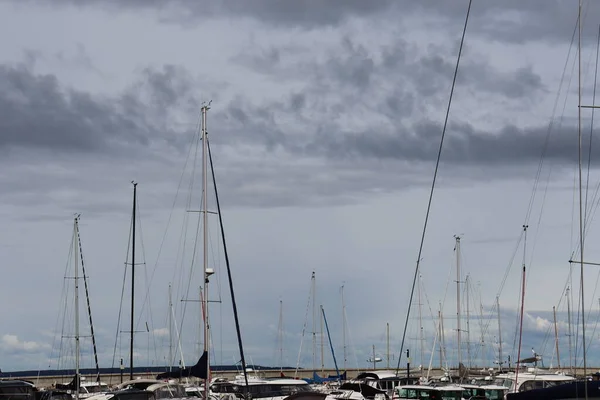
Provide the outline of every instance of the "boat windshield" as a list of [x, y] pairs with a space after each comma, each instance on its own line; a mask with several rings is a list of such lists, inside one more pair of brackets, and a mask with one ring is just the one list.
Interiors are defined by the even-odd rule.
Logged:
[[503, 386], [509, 389], [511, 388], [513, 384], [513, 380], [512, 379], [504, 378], [496, 378], [494, 381], [494, 385]]
[[485, 397], [489, 400], [503, 400], [504, 398], [504, 391], [500, 389], [486, 389], [485, 392]]

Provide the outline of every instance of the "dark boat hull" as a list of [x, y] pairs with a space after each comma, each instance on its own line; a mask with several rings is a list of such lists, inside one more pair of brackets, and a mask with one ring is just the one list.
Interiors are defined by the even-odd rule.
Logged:
[[585, 398], [585, 386], [587, 383], [587, 396], [588, 400], [600, 400], [600, 381], [575, 381], [540, 389], [536, 389], [517, 393], [507, 393], [507, 400], [562, 400], [581, 399]]

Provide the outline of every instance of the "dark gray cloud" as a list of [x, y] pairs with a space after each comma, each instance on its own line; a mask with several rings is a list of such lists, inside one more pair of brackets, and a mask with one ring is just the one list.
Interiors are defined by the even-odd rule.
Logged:
[[[331, 160], [395, 160], [401, 162], [431, 162], [436, 160], [442, 127], [441, 123], [428, 120], [420, 120], [410, 123], [391, 125], [377, 124], [366, 130], [348, 130], [327, 121], [315, 121], [312, 127], [308, 126], [296, 128], [304, 135], [293, 134], [286, 126], [277, 124], [272, 110], [285, 109], [285, 103], [257, 108], [249, 104], [238, 101], [231, 107], [228, 114], [231, 131], [244, 131], [243, 137], [248, 143], [264, 147], [271, 150], [282, 149], [292, 154], [308, 157], [319, 157]], [[450, 122], [442, 155], [443, 162], [458, 165], [474, 165], [498, 168], [518, 164], [535, 164], [540, 160], [548, 132], [548, 126], [520, 127], [510, 124], [496, 130], [477, 128], [467, 122]], [[574, 165], [577, 158], [576, 126], [568, 125], [551, 131], [545, 156], [547, 160], [554, 160], [560, 163]], [[389, 102], [389, 98], [384, 98], [383, 102]]]
[[[578, 2], [566, 2], [558, 0], [533, 0], [525, 2], [517, 0], [510, 0], [499, 2], [492, 0], [479, 0], [472, 3], [467, 34], [467, 39], [473, 35], [494, 42], [504, 42], [520, 44], [536, 41], [547, 42], [551, 44], [570, 42], [576, 25], [578, 10]], [[422, 15], [433, 16], [440, 19], [440, 26], [444, 29], [450, 31], [463, 26], [469, 0], [441, 3], [434, 0], [426, 0], [417, 2], [406, 1], [402, 5], [402, 12], [417, 12]], [[584, 30], [583, 28], [584, 45], [594, 46], [597, 34], [597, 26], [595, 22], [600, 19], [600, 8], [592, 1], [584, 2], [583, 13]]]
[[148, 147], [153, 140], [160, 140], [164, 137], [174, 136], [166, 121], [175, 107], [180, 107], [186, 99], [192, 101], [189, 96], [193, 80], [179, 68], [167, 65], [161, 70], [145, 69], [138, 83], [124, 93], [113, 98], [108, 98], [65, 87], [52, 75], [35, 73], [23, 65], [0, 65], [0, 148], [20, 147], [49, 149], [59, 151], [105, 152], [118, 149], [122, 145]]
[[0, 71], [2, 86], [0, 98], [0, 146], [5, 147], [12, 145], [26, 146], [30, 145], [54, 148], [86, 149], [103, 147], [103, 138], [91, 133], [99, 125], [112, 134], [116, 125], [105, 119], [98, 120], [98, 115], [110, 115], [106, 104], [93, 102], [88, 94], [78, 92], [63, 93], [56, 78], [50, 75], [36, 76], [23, 67], [1, 66]]
[[[409, 107], [403, 110], [406, 115], [413, 114], [410, 106], [418, 95], [421, 108], [435, 100], [440, 106], [445, 102], [455, 68], [456, 56], [451, 46], [432, 46], [422, 49], [401, 39], [394, 39], [394, 43], [369, 46], [360, 43], [345, 35], [338, 44], [331, 47], [323, 60], [304, 56], [311, 53], [309, 48], [301, 49], [287, 45], [281, 47], [249, 48], [233, 60], [257, 73], [275, 79], [285, 79], [292, 82], [302, 82], [307, 92], [311, 91], [320, 97], [341, 94], [346, 96], [339, 101], [346, 103], [369, 102], [377, 99], [382, 92], [396, 98], [388, 101], [393, 111], [401, 111], [395, 106], [399, 100]], [[503, 71], [499, 70], [490, 63], [485, 55], [470, 50], [461, 62], [458, 79], [459, 91], [466, 87], [478, 93], [484, 93], [508, 98], [512, 100], [529, 100], [537, 98], [546, 92], [546, 88], [540, 76], [529, 66]], [[378, 110], [386, 110], [378, 106]]]
[[[433, 49], [420, 58], [409, 44], [399, 41], [390, 46], [368, 49], [345, 36], [334, 54], [316, 63], [307, 62], [291, 69], [296, 52], [276, 49], [241, 56], [238, 61], [270, 79], [284, 78], [287, 71], [290, 81], [304, 79], [304, 87], [291, 89], [278, 100], [250, 101], [240, 94], [225, 104], [215, 105], [210, 113], [216, 163], [223, 180], [225, 197], [238, 204], [257, 206], [294, 204], [298, 202], [313, 205], [356, 201], [357, 179], [365, 191], [394, 189], [423, 184], [437, 153], [441, 125], [417, 113], [420, 109], [433, 105], [440, 108], [446, 100], [439, 92], [450, 83], [452, 71], [451, 56]], [[88, 163], [87, 176], [93, 176], [99, 192], [114, 184], [113, 177], [97, 173], [104, 161], [119, 167], [128, 178], [142, 179], [158, 175], [155, 170], [142, 170], [142, 159], [156, 160], [164, 169], [163, 178], [174, 180], [176, 176], [166, 177], [189, 144], [193, 126], [177, 126], [180, 115], [184, 121], [196, 121], [198, 106], [195, 78], [182, 67], [167, 65], [159, 69], [142, 69], [136, 82], [123, 92], [108, 98], [64, 87], [53, 75], [40, 75], [21, 65], [0, 67], [4, 87], [0, 94], [3, 116], [1, 124], [0, 145], [6, 149], [20, 148], [23, 155], [29, 149], [52, 151], [52, 161], [70, 169], [70, 150], [96, 154], [96, 162]], [[522, 129], [508, 125], [493, 132], [458, 120], [451, 123], [442, 158], [445, 163], [461, 168], [471, 166], [494, 166], [497, 175], [514, 173], [508, 166], [538, 162], [546, 132], [545, 127]], [[506, 74], [495, 71], [482, 58], [476, 63], [466, 63], [461, 83], [505, 98], [533, 100], [544, 88], [540, 78], [527, 68]], [[53, 174], [58, 171], [20, 171], [19, 177], [28, 176], [29, 182], [40, 177], [41, 196], [51, 205], [60, 194], [53, 191], [56, 187], [68, 188], [74, 173], [59, 173], [49, 186], [44, 173]], [[22, 179], [6, 179], [4, 203], [18, 204], [39, 202], [38, 194], [28, 191]], [[568, 138], [568, 129], [562, 129], [550, 143], [548, 156], [566, 163], [573, 160], [575, 142]], [[85, 207], [88, 212], [125, 209], [120, 202], [108, 203], [98, 197]], [[62, 200], [71, 210], [86, 202], [86, 196], [77, 196]], [[345, 120], [351, 115], [365, 115], [363, 123], [351, 127]], [[258, 191], [254, 182], [272, 182]], [[406, 171], [391, 178], [389, 171]], [[270, 72], [255, 67], [269, 64]], [[247, 150], [252, 148], [250, 158], [242, 156]], [[161, 204], [163, 197], [154, 199], [152, 204]], [[135, 153], [135, 164], [131, 164], [131, 154], [124, 151]], [[298, 196], [299, 191], [310, 195]]]
[[[359, 0], [351, 0], [347, 1], [335, 0], [324, 2], [316, 0], [305, 0], [290, 2], [281, 2], [274, 0], [260, 0], [250, 3], [227, 0], [216, 3], [198, 3], [181, 0], [173, 0], [165, 2], [157, 1], [131, 0], [124, 2], [115, 0], [107, 1], [90, 1], [85, 5], [93, 5], [109, 9], [135, 9], [142, 8], [156, 10], [160, 19], [164, 21], [190, 23], [198, 20], [217, 16], [234, 17], [250, 17], [274, 25], [287, 27], [292, 26], [314, 27], [325, 25], [337, 25], [352, 16], [359, 16], [363, 17], [384, 11], [395, 4], [392, 0], [384, 0], [376, 2], [366, 2]], [[82, 5], [74, 0], [64, 0], [60, 3], [67, 5]], [[37, 0], [31, 0], [30, 3], [42, 3]]]
[[240, 16], [250, 16], [275, 25], [285, 26], [296, 25], [312, 27], [322, 25], [333, 25], [338, 24], [350, 16], [357, 16], [361, 17], [368, 16], [384, 11], [393, 6], [394, 2], [387, 0], [375, 2], [364, 2], [360, 0], [341, 1], [337, 0], [326, 2], [322, 2], [318, 0], [306, 0], [291, 2], [281, 2], [274, 0], [260, 0], [254, 3], [238, 2], [231, 0], [221, 3], [219, 12]]
[[[260, 0], [249, 3], [230, 0], [209, 4], [175, 0], [162, 2], [156, 1], [133, 0], [125, 2], [113, 0], [103, 1], [95, 0], [84, 4], [114, 11], [133, 9], [144, 9], [156, 12], [157, 18], [164, 22], [191, 25], [208, 18], [222, 17], [229, 18], [251, 18], [271, 26], [285, 28], [293, 27], [310, 28], [339, 25], [351, 18], [372, 19], [375, 24], [398, 24], [404, 17], [417, 14], [438, 19], [437, 26], [447, 30], [455, 30], [464, 23], [468, 0], [439, 3], [434, 0], [428, 0], [415, 2], [411, 0], [366, 2], [358, 0], [345, 1], [335, 0], [324, 2], [313, 0], [305, 0], [290, 2], [281, 2], [273, 0]], [[469, 32], [483, 36], [489, 40], [522, 43], [531, 41], [570, 42], [577, 16], [577, 4], [558, 0], [533, 0], [525, 2], [514, 0], [499, 2], [493, 0], [473, 1]], [[591, 39], [594, 43], [597, 30], [593, 21], [600, 19], [600, 9], [591, 2], [585, 2], [584, 7], [585, 40]], [[60, 4], [82, 6], [79, 2], [70, 0], [51, 3], [53, 8]], [[30, 4], [49, 5], [39, 0], [29, 0]]]
[[[254, 51], [250, 49], [236, 60], [255, 72], [277, 80], [287, 77], [292, 81], [303, 80], [304, 88], [302, 92], [290, 91], [286, 99], [258, 105], [239, 97], [231, 103], [223, 119], [231, 124], [228, 129], [234, 132], [245, 131], [241, 140], [256, 144], [260, 143], [268, 149], [283, 149], [289, 153], [335, 160], [387, 159], [405, 162], [430, 162], [436, 159], [441, 131], [441, 121], [434, 121], [419, 112], [429, 107], [444, 109], [454, 69], [453, 54], [446, 48], [430, 48], [422, 55], [416, 48], [401, 40], [389, 45], [366, 47], [346, 37], [323, 60], [312, 62], [302, 61], [286, 48]], [[538, 162], [547, 133], [547, 126], [521, 128], [509, 123], [494, 130], [479, 127], [451, 116], [451, 123], [443, 154], [443, 160], [456, 165], [496, 165]], [[460, 102], [467, 94], [481, 100], [478, 104], [507, 100], [527, 107], [538, 101], [547, 91], [542, 79], [528, 66], [510, 71], [498, 71], [480, 54], [472, 54], [461, 65], [455, 100]], [[547, 157], [571, 162], [576, 154], [574, 140], [569, 136], [572, 126], [554, 133]], [[354, 115], [363, 115], [363, 122], [350, 128], [344, 119]]]
[[[240, 95], [210, 111], [216, 162], [223, 180], [223, 191], [238, 204], [258, 206], [292, 204], [299, 201], [313, 205], [327, 204], [334, 199], [344, 202], [355, 202], [356, 181], [360, 180], [365, 191], [407, 187], [427, 181], [423, 172], [436, 158], [441, 125], [413, 112], [430, 104], [443, 104], [445, 99], [437, 92], [450, 81], [451, 65], [445, 55], [427, 54], [420, 59], [407, 50], [411, 47], [403, 42], [371, 51], [345, 37], [340, 44], [340, 52], [316, 65], [305, 64], [305, 87], [291, 90], [278, 101], [252, 102]], [[183, 68], [170, 65], [157, 69], [142, 69], [137, 81], [122, 93], [108, 98], [64, 87], [53, 75], [37, 75], [28, 67], [4, 65], [0, 69], [4, 87], [0, 94], [2, 109], [0, 144], [4, 149], [20, 148], [23, 155], [29, 149], [52, 151], [52, 161], [70, 167], [71, 150], [96, 154], [96, 162], [88, 164], [88, 176], [95, 176], [98, 191], [113, 184], [113, 177], [97, 173], [104, 161], [120, 167], [127, 179], [157, 176], [154, 170], [141, 170], [144, 158], [159, 161], [165, 179], [175, 164], [184, 155], [183, 150], [190, 142], [193, 126], [177, 126], [178, 114], [186, 121], [195, 121], [198, 108], [194, 78]], [[546, 133], [545, 127], [522, 129], [510, 125], [491, 132], [466, 122], [455, 121], [451, 124], [443, 154], [443, 161], [458, 167], [489, 165], [501, 170], [508, 165], [537, 162]], [[477, 82], [504, 97], [524, 96], [529, 98], [544, 88], [540, 79], [529, 70], [517, 71], [512, 90], [508, 73], [495, 73], [479, 60], [479, 64], [466, 66], [472, 86]], [[61, 173], [49, 187], [43, 173], [21, 170], [20, 176], [38, 177], [47, 203], [53, 203], [57, 195], [52, 188], [68, 188], [74, 175]], [[568, 129], [563, 129], [552, 143], [547, 156], [568, 162], [573, 160], [575, 143], [567, 139]], [[36, 193], [30, 193], [29, 200], [21, 196], [29, 191], [22, 181], [6, 178], [3, 185], [9, 191], [3, 198], [5, 203], [20, 204], [39, 201]], [[273, 69], [267, 76], [276, 79], [284, 73], [291, 56], [271, 56], [266, 52]], [[87, 211], [123, 209], [121, 202], [106, 204], [98, 195]], [[343, 118], [366, 113], [363, 124], [350, 128]], [[72, 208], [85, 203], [85, 195], [62, 201]], [[253, 182], [272, 182], [258, 192]], [[135, 152], [135, 164], [131, 164], [131, 153], [125, 158], [126, 150]], [[250, 158], [238, 157], [248, 150], [252, 149]], [[391, 178], [389, 171], [406, 171]], [[164, 198], [156, 198], [152, 204], [159, 204]], [[298, 197], [299, 191], [312, 194]], [[301, 78], [293, 71], [292, 80]]]

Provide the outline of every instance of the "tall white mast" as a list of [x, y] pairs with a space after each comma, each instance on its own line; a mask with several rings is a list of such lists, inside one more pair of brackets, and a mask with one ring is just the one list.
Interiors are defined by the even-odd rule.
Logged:
[[458, 365], [459, 367], [462, 360], [461, 353], [461, 322], [460, 291], [460, 254], [460, 236], [454, 235], [456, 243], [455, 247], [456, 257], [456, 270], [457, 276], [456, 285], [457, 283], [456, 289], [457, 297], [456, 295], [457, 304], [456, 308], [457, 312], [457, 347]]
[[[578, 15], [578, 164], [579, 198], [579, 234], [580, 256], [580, 282], [581, 304], [582, 336], [583, 366], [583, 376], [587, 376], [587, 357], [585, 313], [584, 282], [584, 238], [583, 215], [582, 171], [582, 133], [581, 110], [582, 91], [581, 84], [581, 51], [582, 29], [582, 0], [579, 0]], [[589, 397], [586, 383], [584, 390], [585, 400]]]
[[283, 368], [283, 303], [281, 299], [280, 302], [279, 323], [278, 336], [280, 357], [279, 358], [280, 368], [280, 372], [282, 372]]
[[440, 304], [440, 308], [438, 311], [438, 331], [439, 341], [438, 339], [439, 345], [439, 354], [440, 370], [444, 369], [443, 368], [443, 343], [442, 330], [443, 328], [442, 319], [441, 302]]
[[470, 325], [469, 296], [469, 292], [470, 288], [469, 285], [470, 281], [469, 280], [469, 274], [467, 274], [465, 280], [466, 303], [466, 325], [467, 341], [466, 346], [467, 344], [467, 349], [468, 365], [471, 369], [471, 354], [470, 349], [471, 351], [470, 334]]
[[484, 331], [482, 321], [484, 320], [483, 315], [484, 314], [483, 309], [483, 305], [481, 299], [481, 289], [480, 282], [478, 282], [478, 287], [479, 309], [479, 316], [480, 338], [480, 354], [482, 354], [483, 361], [482, 359], [482, 361], [484, 365], [485, 365], [487, 357], [485, 354], [484, 346], [485, 348]]
[[562, 369], [561, 368], [560, 361], [559, 344], [558, 329], [556, 315], [556, 308], [557, 307], [553, 306], [554, 327], [555, 335], [555, 347], [557, 358], [557, 362], [558, 370]]
[[73, 244], [74, 260], [74, 274], [75, 288], [74, 292], [75, 322], [75, 355], [76, 381], [75, 400], [79, 400], [80, 374], [80, 344], [79, 321], [79, 282], [78, 268], [79, 260], [78, 262], [77, 235], [77, 224], [79, 215], [76, 215], [74, 222]]
[[204, 336], [203, 351], [206, 355], [207, 378], [205, 380], [205, 399], [209, 399], [210, 373], [210, 353], [209, 349], [210, 335], [208, 304], [208, 288], [209, 276], [213, 273], [208, 267], [208, 220], [207, 197], [208, 181], [207, 176], [208, 170], [207, 137], [206, 116], [208, 109], [210, 109], [209, 105], [203, 105], [201, 109], [202, 113], [202, 158], [203, 162], [202, 167], [202, 184], [203, 188], [202, 197], [203, 238], [203, 269], [204, 273], [203, 294], [203, 298]]
[[133, 380], [134, 357], [134, 344], [135, 324], [134, 326], [135, 318], [135, 270], [136, 264], [135, 260], [136, 252], [136, 229], [137, 191], [137, 183], [132, 180], [133, 188], [132, 220], [131, 243], [131, 298], [130, 333], [130, 380]]
[[441, 315], [440, 323], [441, 341], [440, 343], [442, 347], [442, 358], [444, 359], [446, 367], [448, 367], [448, 363], [446, 349], [445, 336], [443, 314], [441, 302], [440, 303], [440, 317]]

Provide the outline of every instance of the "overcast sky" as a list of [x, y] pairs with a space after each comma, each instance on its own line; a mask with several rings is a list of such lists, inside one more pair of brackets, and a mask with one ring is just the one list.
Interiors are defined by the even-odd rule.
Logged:
[[[4, 305], [0, 330], [0, 368], [4, 371], [58, 367], [60, 335], [72, 335], [72, 313], [62, 329], [65, 282], [74, 213], [81, 213], [80, 228], [101, 366], [110, 367], [114, 357], [128, 360], [127, 333], [117, 333], [131, 214], [132, 179], [138, 182], [140, 238], [136, 287], [137, 326], [136, 345], [137, 365], [168, 364], [168, 284], [173, 284], [173, 300], [185, 364], [198, 360], [199, 304], [180, 301], [198, 295], [201, 253], [192, 266], [190, 248], [198, 214], [185, 212], [200, 208], [200, 163], [191, 186], [195, 128], [202, 102], [212, 100], [208, 123], [247, 360], [269, 366], [279, 363], [277, 339], [280, 299], [284, 309], [284, 362], [288, 365], [312, 366], [312, 335], [306, 332], [300, 352], [312, 271], [316, 271], [317, 303], [325, 308], [339, 365], [343, 362], [341, 285], [346, 298], [348, 367], [365, 366], [375, 344], [377, 356], [386, 357], [386, 323], [390, 323], [391, 351], [397, 357], [437, 151], [468, 2], [400, 1], [226, 1], [217, 3], [173, 1], [68, 1], [7, 0], [0, 2], [0, 248], [4, 276], [0, 298]], [[577, 159], [577, 67], [572, 39], [577, 17], [577, 2], [534, 0], [528, 2], [477, 0], [472, 7], [423, 254], [421, 298], [427, 365], [432, 347], [439, 305], [442, 301], [449, 359], [455, 360], [456, 306], [454, 234], [462, 235], [462, 279], [470, 274], [470, 340], [479, 348], [480, 322], [489, 326], [475, 363], [493, 363], [498, 326], [492, 306], [499, 291], [505, 356], [513, 353], [523, 251], [522, 224], [529, 224], [526, 253], [527, 274], [523, 357], [541, 351], [547, 366], [555, 359], [551, 307], [557, 305], [562, 365], [568, 357], [566, 283], [571, 255], [578, 257], [574, 178]], [[211, 216], [211, 262], [217, 271], [210, 286], [211, 312], [214, 362], [230, 364], [239, 359], [216, 217]], [[584, 104], [592, 104], [599, 6], [585, 2], [582, 61]], [[588, 338], [594, 347], [600, 334], [594, 330], [598, 315], [597, 270], [588, 266], [585, 279]], [[587, 243], [596, 243], [599, 233], [593, 224], [599, 175], [593, 142], [589, 183]], [[591, 112], [584, 111], [584, 174], [586, 178]], [[128, 331], [130, 285], [126, 282], [120, 331]], [[573, 330], [577, 332], [579, 275], [573, 273]], [[418, 355], [418, 321], [410, 320], [408, 347]], [[600, 263], [600, 251], [590, 244], [584, 259]], [[83, 366], [90, 367], [89, 339], [85, 338]], [[308, 311], [307, 332], [312, 331], [312, 309]], [[190, 229], [185, 236], [181, 225], [187, 218]], [[326, 346], [326, 366], [334, 366]], [[82, 311], [82, 330], [90, 330]]]

